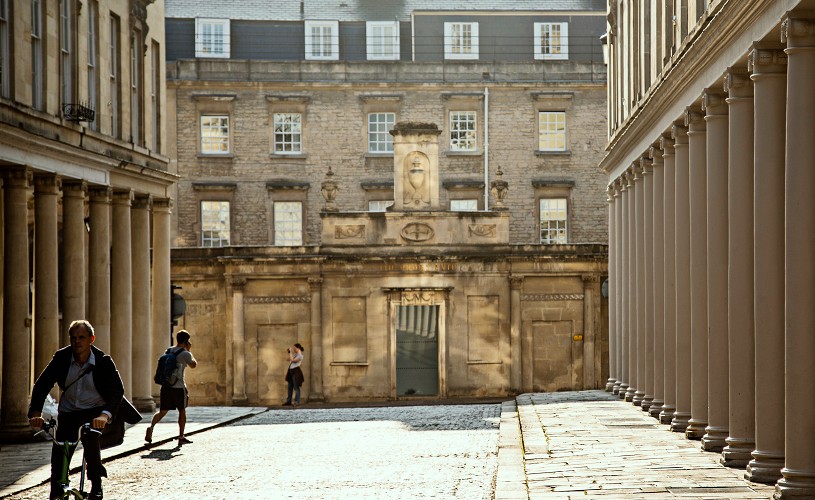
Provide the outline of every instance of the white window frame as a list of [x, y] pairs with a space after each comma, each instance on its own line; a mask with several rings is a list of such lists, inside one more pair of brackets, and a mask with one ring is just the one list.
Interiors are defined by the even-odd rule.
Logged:
[[[398, 21], [370, 21], [366, 23], [366, 34], [367, 60], [400, 60], [400, 27]], [[388, 29], [393, 30], [390, 35], [386, 34]]]
[[277, 201], [273, 203], [274, 219], [274, 246], [303, 246], [303, 203], [300, 201]]
[[568, 60], [569, 56], [568, 37], [568, 23], [564, 22], [556, 23], [543, 22], [539, 23], [534, 23], [534, 56], [536, 60]]
[[[222, 247], [230, 245], [230, 201], [203, 200], [200, 202], [201, 220], [201, 243], [202, 247]], [[206, 206], [211, 206], [211, 209], [207, 209]]]
[[[302, 137], [302, 127], [303, 117], [302, 113], [294, 112], [275, 112], [273, 115], [273, 154], [278, 155], [297, 155], [302, 154], [303, 150]], [[297, 120], [292, 119], [296, 116]]]
[[200, 145], [200, 153], [207, 155], [226, 155], [231, 154], [230, 127], [229, 115], [219, 114], [201, 114], [199, 121]]
[[[567, 151], [566, 142], [567, 138], [566, 133], [566, 112], [560, 111], [538, 111], [538, 151]], [[562, 142], [562, 147], [546, 145], [551, 138], [557, 143], [559, 137]]]
[[568, 244], [568, 198], [540, 198], [538, 205], [539, 210], [540, 238], [540, 244]]
[[195, 27], [195, 58], [230, 58], [230, 19], [206, 18], [196, 18]]
[[395, 124], [396, 114], [392, 112], [372, 112], [368, 114], [367, 127], [368, 149], [368, 153], [393, 153], [393, 137], [389, 132]]
[[[444, 47], [445, 59], [460, 60], [477, 60], [479, 57], [479, 22], [444, 22]], [[469, 39], [467, 41], [467, 36], [465, 28], [469, 28]]]
[[[477, 111], [471, 111], [458, 110], [454, 111], [449, 111], [450, 151], [461, 152], [472, 152], [477, 151], [478, 146], [477, 133], [477, 122], [478, 116]], [[472, 128], [468, 128], [471, 123]]]
[[450, 211], [478, 211], [478, 199], [473, 198], [471, 199], [451, 199], [449, 203], [450, 205]]
[[[305, 21], [305, 60], [339, 60], [339, 30], [338, 21]], [[316, 37], [313, 31], [316, 29], [320, 30]], [[323, 32], [327, 29], [328, 33]]]

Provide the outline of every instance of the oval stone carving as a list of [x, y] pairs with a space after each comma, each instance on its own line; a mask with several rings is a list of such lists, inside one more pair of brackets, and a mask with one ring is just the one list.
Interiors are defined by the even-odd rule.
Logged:
[[414, 222], [406, 225], [402, 228], [401, 233], [402, 238], [408, 241], [415, 242], [422, 242], [431, 239], [434, 235], [434, 231], [432, 227], [427, 224]]

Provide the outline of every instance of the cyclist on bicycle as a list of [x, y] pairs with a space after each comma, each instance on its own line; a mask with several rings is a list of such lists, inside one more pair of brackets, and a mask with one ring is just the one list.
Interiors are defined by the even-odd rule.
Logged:
[[[45, 398], [56, 383], [62, 391], [58, 408], [58, 423], [56, 439], [60, 441], [75, 441], [79, 427], [90, 421], [93, 428], [102, 430], [116, 413], [124, 398], [124, 386], [119, 373], [111, 357], [92, 345], [95, 339], [93, 326], [87, 320], [79, 320], [71, 323], [69, 330], [70, 345], [58, 350], [36, 381], [32, 393], [28, 414], [30, 426], [39, 430], [43, 425], [42, 410]], [[87, 464], [87, 473], [91, 483], [90, 499], [103, 499], [102, 477], [107, 477], [107, 472], [101, 461], [99, 433], [87, 433], [82, 438]], [[64, 452], [62, 448], [54, 444], [51, 459], [51, 498], [59, 498], [61, 487], [59, 483]], [[70, 463], [71, 449], [67, 458]]]

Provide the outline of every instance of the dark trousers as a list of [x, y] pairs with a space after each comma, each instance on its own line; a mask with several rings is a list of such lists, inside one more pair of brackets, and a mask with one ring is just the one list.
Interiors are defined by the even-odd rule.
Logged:
[[[58, 425], [56, 435], [56, 441], [77, 441], [78, 430], [84, 424], [90, 422], [102, 413], [102, 407], [71, 412], [60, 412], [58, 416]], [[98, 433], [87, 433], [81, 437], [87, 465], [87, 476], [92, 481], [107, 477], [106, 469], [101, 462], [101, 451]], [[51, 483], [52, 493], [61, 490], [59, 483], [61, 476], [65, 450], [62, 445], [53, 444], [51, 458]], [[68, 451], [67, 461], [69, 465], [76, 446], [71, 446]]]

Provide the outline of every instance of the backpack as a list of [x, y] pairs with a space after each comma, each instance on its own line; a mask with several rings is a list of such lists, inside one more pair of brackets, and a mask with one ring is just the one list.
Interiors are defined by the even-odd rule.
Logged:
[[167, 350], [158, 360], [156, 371], [154, 377], [154, 382], [159, 385], [173, 385], [177, 380], [177, 356], [183, 349], [174, 350], [173, 348], [168, 348]]

